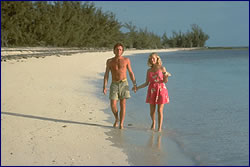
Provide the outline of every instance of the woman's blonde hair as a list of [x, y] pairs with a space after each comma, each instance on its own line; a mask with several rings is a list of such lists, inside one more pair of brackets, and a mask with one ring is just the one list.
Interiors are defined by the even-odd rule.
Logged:
[[161, 67], [162, 63], [160, 56], [156, 53], [154, 52], [149, 55], [147, 65], [150, 67], [154, 66], [153, 65], [151, 62], [151, 58], [155, 55], [157, 59], [157, 60], [156, 64], [160, 65]]

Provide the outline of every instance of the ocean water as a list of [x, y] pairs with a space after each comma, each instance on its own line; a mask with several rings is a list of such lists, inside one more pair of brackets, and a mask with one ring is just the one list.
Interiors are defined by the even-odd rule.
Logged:
[[[166, 85], [168, 89], [170, 98], [170, 104], [165, 104], [164, 111], [163, 131], [160, 133], [149, 130], [151, 125], [151, 121], [149, 113], [149, 104], [145, 103], [147, 88], [141, 89], [135, 94], [131, 91], [132, 98], [127, 101], [127, 109], [124, 130], [113, 129], [107, 133], [115, 146], [122, 148], [124, 152], [128, 155], [128, 161], [133, 165], [182, 165], [186, 166], [195, 165], [228, 166], [249, 165], [249, 50], [196, 50], [192, 51], [184, 51], [163, 53], [159, 53], [165, 67], [172, 75]], [[137, 54], [137, 55], [129, 57], [137, 80], [137, 84], [144, 83], [146, 76], [148, 54]], [[110, 122], [115, 120], [111, 114]], [[107, 113], [112, 114], [110, 110], [111, 109], [107, 109]], [[131, 81], [128, 82], [132, 85]]]

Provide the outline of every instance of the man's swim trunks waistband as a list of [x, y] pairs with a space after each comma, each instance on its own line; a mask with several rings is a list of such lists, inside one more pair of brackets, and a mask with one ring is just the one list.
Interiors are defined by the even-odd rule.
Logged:
[[119, 81], [112, 81], [112, 83], [119, 83], [127, 81], [127, 78], [124, 79]]

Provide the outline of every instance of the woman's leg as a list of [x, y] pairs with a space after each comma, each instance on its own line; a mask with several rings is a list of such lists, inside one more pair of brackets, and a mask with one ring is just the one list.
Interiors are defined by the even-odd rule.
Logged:
[[158, 104], [158, 131], [161, 132], [163, 119], [163, 112], [164, 104]]
[[154, 130], [155, 128], [155, 113], [156, 105], [154, 104], [150, 104], [150, 114], [152, 121], [151, 129]]

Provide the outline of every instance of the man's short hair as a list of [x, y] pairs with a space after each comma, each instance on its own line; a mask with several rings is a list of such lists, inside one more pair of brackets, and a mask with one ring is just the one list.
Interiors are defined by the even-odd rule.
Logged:
[[113, 50], [114, 50], [119, 46], [121, 46], [123, 49], [124, 52], [124, 47], [122, 43], [116, 43], [114, 46]]

